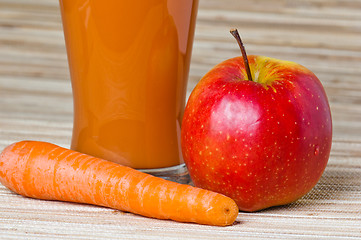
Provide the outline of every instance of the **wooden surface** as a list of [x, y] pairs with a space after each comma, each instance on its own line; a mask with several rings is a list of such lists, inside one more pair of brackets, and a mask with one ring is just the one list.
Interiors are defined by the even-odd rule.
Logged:
[[[215, 64], [239, 54], [238, 48], [228, 31], [230, 27], [237, 27], [241, 33], [249, 54], [257, 54], [299, 62], [315, 72], [323, 84], [329, 97], [333, 117], [334, 131], [332, 151], [328, 166], [318, 185], [307, 195], [296, 203], [255, 213], [240, 213], [235, 225], [223, 228], [156, 220], [99, 207], [77, 204], [29, 199], [14, 194], [0, 184], [0, 239], [102, 239], [106, 238], [131, 239], [231, 239], [268, 238], [285, 239], [291, 238], [304, 239], [361, 239], [361, 25], [361, 0], [351, 0], [200, 0], [199, 10], [188, 91], [192, 89], [198, 80]], [[0, 0], [0, 149], [17, 140], [30, 139], [48, 141], [65, 147], [69, 146], [72, 128], [72, 96], [58, 2], [54, 0]]]

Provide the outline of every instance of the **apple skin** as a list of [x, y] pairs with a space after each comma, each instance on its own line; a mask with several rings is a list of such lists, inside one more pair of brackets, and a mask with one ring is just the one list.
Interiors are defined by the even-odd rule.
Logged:
[[234, 199], [241, 211], [251, 212], [271, 207], [290, 203], [300, 198], [312, 189], [320, 178], [328, 162], [332, 140], [332, 120], [327, 96], [321, 83], [311, 71], [296, 63], [260, 56], [250, 56], [248, 58], [253, 80], [248, 80], [242, 57], [232, 58], [217, 65], [203, 77], [192, 92], [187, 103], [182, 124], [181, 140], [183, 156], [193, 182], [195, 186], [221, 193]]

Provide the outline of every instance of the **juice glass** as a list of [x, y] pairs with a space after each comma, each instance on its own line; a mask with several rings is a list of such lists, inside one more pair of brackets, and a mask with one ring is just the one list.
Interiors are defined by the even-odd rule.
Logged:
[[182, 157], [180, 145], [180, 131], [185, 102], [185, 98], [198, 2], [197, 0], [60, 0], [60, 6], [72, 85], [74, 106], [74, 120], [71, 149], [148, 172], [155, 175], [180, 182], [187, 182], [189, 178]]

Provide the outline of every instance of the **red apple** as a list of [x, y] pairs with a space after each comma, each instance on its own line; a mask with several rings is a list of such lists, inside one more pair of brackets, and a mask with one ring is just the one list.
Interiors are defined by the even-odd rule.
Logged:
[[191, 177], [195, 186], [221, 193], [234, 199], [241, 211], [255, 211], [273, 206], [288, 204], [300, 198], [312, 189], [320, 178], [327, 164], [330, 152], [332, 139], [332, 123], [330, 109], [326, 94], [322, 85], [316, 76], [311, 71], [296, 63], [262, 56], [249, 56], [248, 60], [252, 81], [247, 76], [246, 64], [242, 57], [236, 57], [225, 61], [217, 65], [202, 78], [191, 94], [186, 107], [182, 125], [181, 140], [183, 155]]

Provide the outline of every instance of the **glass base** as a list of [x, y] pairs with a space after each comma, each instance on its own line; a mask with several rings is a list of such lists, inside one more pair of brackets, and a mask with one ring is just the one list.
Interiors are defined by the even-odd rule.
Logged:
[[183, 184], [189, 184], [191, 181], [186, 165], [184, 163], [179, 165], [171, 167], [154, 169], [136, 169], [139, 171], [158, 177], [171, 181]]

